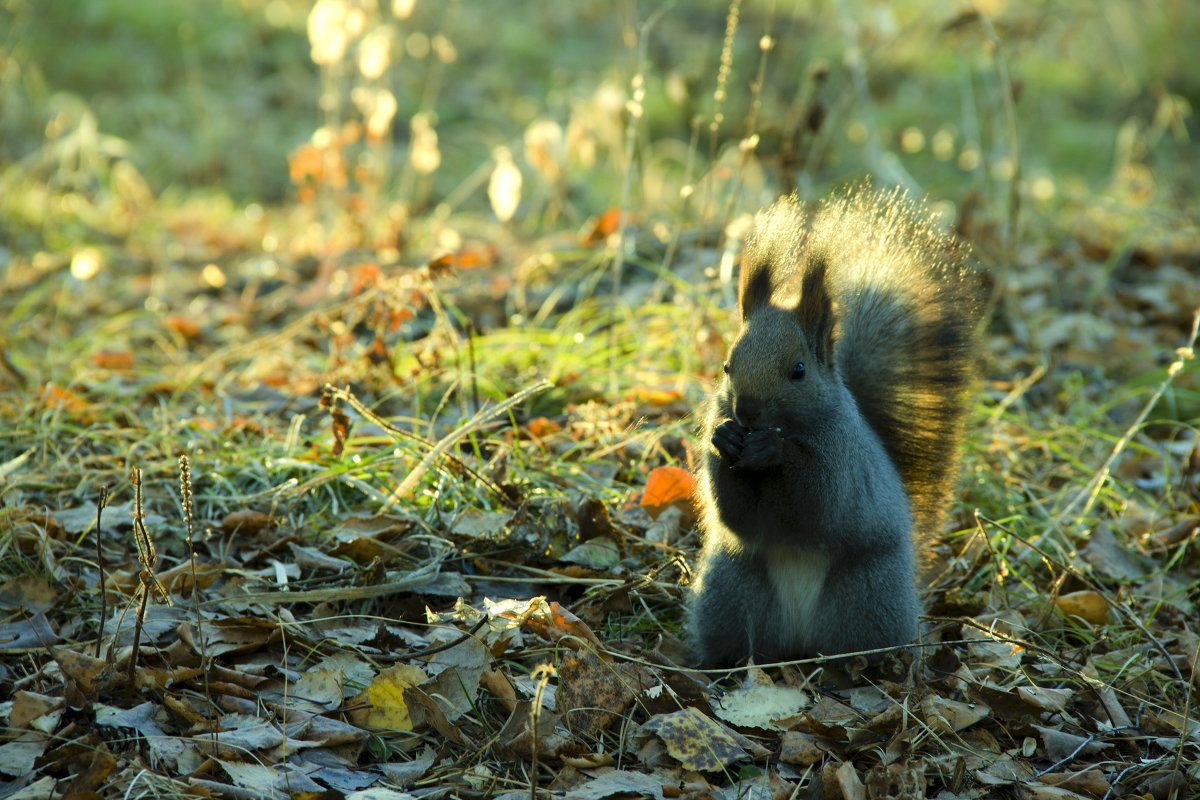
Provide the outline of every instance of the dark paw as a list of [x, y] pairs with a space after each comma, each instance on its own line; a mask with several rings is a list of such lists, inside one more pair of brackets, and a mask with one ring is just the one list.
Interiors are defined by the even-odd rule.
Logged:
[[729, 419], [716, 428], [711, 438], [711, 442], [723, 459], [727, 460], [732, 465], [736, 465], [742, 454], [745, 440], [749, 430], [734, 420]]
[[783, 456], [783, 440], [779, 432], [775, 429], [762, 429], [748, 432], [743, 441], [740, 457], [732, 467], [739, 470], [760, 470], [770, 468], [780, 464]]

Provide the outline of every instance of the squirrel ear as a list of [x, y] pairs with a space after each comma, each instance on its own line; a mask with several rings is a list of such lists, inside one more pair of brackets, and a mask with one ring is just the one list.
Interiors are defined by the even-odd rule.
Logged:
[[809, 263], [803, 277], [800, 296], [795, 312], [801, 327], [810, 338], [817, 360], [823, 363], [831, 363], [833, 347], [833, 330], [835, 322], [834, 305], [826, 280], [827, 270], [827, 263], [823, 257], [818, 257]]
[[743, 256], [739, 277], [738, 291], [740, 312], [744, 321], [752, 311], [768, 303], [772, 293], [772, 280], [770, 263], [758, 253], [748, 250]]

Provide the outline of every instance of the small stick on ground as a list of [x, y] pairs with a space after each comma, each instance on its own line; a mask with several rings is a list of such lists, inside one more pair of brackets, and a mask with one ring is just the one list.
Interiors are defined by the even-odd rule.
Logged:
[[109, 494], [109, 487], [104, 485], [101, 489], [96, 505], [96, 521], [95, 530], [97, 563], [99, 572], [100, 605], [99, 626], [95, 649], [95, 657], [100, 659], [104, 632], [104, 625], [107, 614], [104, 561], [102, 552], [101, 531], [101, 512], [107, 505]]

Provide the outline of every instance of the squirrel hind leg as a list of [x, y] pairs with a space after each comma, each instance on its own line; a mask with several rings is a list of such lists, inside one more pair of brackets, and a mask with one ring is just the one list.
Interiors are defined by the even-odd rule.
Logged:
[[754, 652], [756, 640], [762, 639], [764, 635], [761, 624], [765, 610], [773, 603], [763, 571], [754, 567], [744, 555], [734, 556], [723, 550], [703, 553], [689, 603], [687, 624], [690, 643], [696, 660], [701, 667], [710, 668], [732, 666], [743, 661]]

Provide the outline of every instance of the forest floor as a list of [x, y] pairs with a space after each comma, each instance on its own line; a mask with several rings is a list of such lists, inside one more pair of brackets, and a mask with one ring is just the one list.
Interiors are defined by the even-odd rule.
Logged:
[[[636, 5], [465, 3], [250, 0], [194, 3], [82, 2], [75, 8], [15, 0], [0, 11], [0, 797], [461, 798], [1184, 798], [1200, 796], [1200, 380], [1193, 354], [1200, 303], [1200, 150], [1195, 144], [1200, 81], [1182, 43], [1200, 40], [1200, 10], [1189, 3], [985, 4], [959, 16], [937, 2], [839, 3], [824, 11], [710, 2], [667, 5], [642, 18]], [[866, 177], [928, 197], [932, 211], [970, 243], [984, 279], [987, 322], [954, 513], [935, 543], [926, 640], [877, 664], [820, 660], [704, 673], [690, 664], [681, 614], [699, 543], [691, 497], [697, 411], [736, 331], [731, 278], [753, 210], [789, 190], [816, 199]]]

